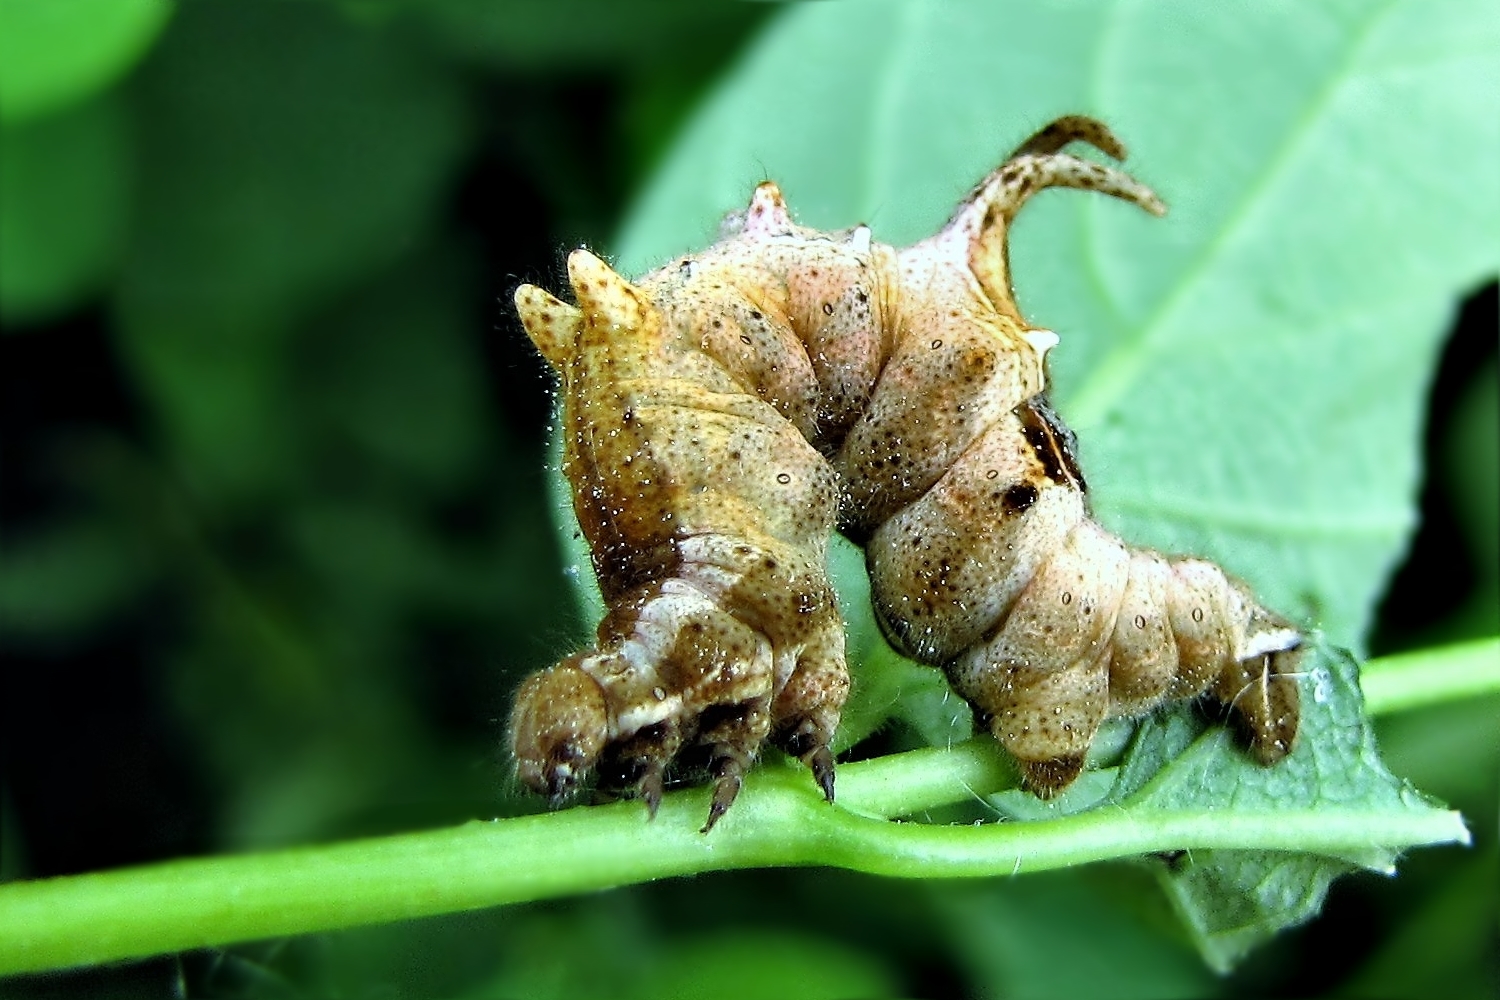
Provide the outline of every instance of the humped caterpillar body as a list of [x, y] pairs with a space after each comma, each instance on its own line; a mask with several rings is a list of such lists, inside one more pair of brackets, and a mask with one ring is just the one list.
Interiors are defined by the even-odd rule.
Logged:
[[937, 235], [902, 250], [873, 241], [866, 226], [832, 234], [795, 225], [774, 183], [759, 184], [745, 213], [729, 218], [722, 241], [629, 283], [584, 249], [568, 259], [576, 307], [526, 284], [515, 295], [526, 332], [561, 377], [565, 473], [608, 609], [594, 646], [528, 678], [518, 695], [510, 726], [520, 781], [562, 803], [594, 772], [601, 788], [639, 794], [654, 814], [669, 763], [692, 758], [716, 781], [706, 831], [734, 801], [744, 772], [767, 739], [808, 764], [827, 798], [834, 798], [831, 740], [849, 687], [842, 623], [826, 569], [826, 544], [835, 527], [865, 547], [876, 616], [896, 649], [940, 668], [1018, 765], [1027, 788], [1048, 798], [1075, 780], [1100, 722], [1206, 692], [1229, 708], [1258, 760], [1270, 765], [1290, 752], [1300, 716], [1294, 671], [1302, 636], [1211, 563], [1131, 548], [1090, 519], [1073, 436], [1047, 403], [1044, 358], [1057, 336], [1026, 324], [1013, 301], [1006, 250], [1007, 228], [1028, 196], [1053, 185], [1099, 191], [1163, 214], [1156, 195], [1121, 171], [1060, 152], [1079, 139], [1118, 159], [1125, 150], [1102, 123], [1075, 115], [1047, 125], [978, 185]]

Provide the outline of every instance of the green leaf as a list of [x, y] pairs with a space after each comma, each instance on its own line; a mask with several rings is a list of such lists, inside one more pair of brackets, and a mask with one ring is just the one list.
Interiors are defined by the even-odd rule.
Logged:
[[1200, 812], [1228, 827], [1284, 809], [1358, 810], [1372, 818], [1368, 841], [1328, 854], [1202, 850], [1156, 866], [1163, 885], [1210, 966], [1225, 972], [1249, 950], [1285, 928], [1315, 917], [1333, 879], [1357, 866], [1391, 875], [1400, 843], [1382, 843], [1378, 827], [1383, 820], [1440, 808], [1392, 773], [1380, 759], [1359, 689], [1359, 668], [1351, 655], [1316, 636], [1302, 664], [1303, 715], [1298, 744], [1293, 754], [1275, 767], [1263, 768], [1251, 761], [1224, 727], [1208, 725], [1190, 706], [1178, 706], [1143, 723], [1118, 770], [1091, 771], [1056, 802], [1041, 804], [1021, 791], [1005, 791], [990, 800], [1010, 819], [1037, 820], [1099, 806], [1115, 811], [1123, 822], [1143, 821], [1152, 813]]
[[469, 109], [454, 77], [380, 27], [350, 26], [323, 5], [189, 5], [140, 82], [143, 153], [142, 223], [122, 297], [127, 320], [181, 322], [248, 312], [259, 325], [315, 303], [392, 261], [426, 232], [469, 135]]
[[437, 491], [450, 490], [479, 464], [495, 416], [486, 411], [474, 307], [483, 297], [483, 285], [473, 277], [474, 268], [457, 247], [449, 247], [391, 270], [317, 325], [319, 333], [304, 353], [297, 398], [311, 401], [311, 418], [323, 417], [340, 440], [337, 449], [353, 444], [384, 474]]
[[508, 69], [541, 68], [555, 72], [560, 68], [638, 66], [682, 62], [684, 48], [719, 46], [722, 37], [737, 35], [765, 13], [748, 4], [705, 4], [691, 0], [636, 0], [628, 5], [608, 0], [514, 0], [502, 5], [475, 0], [431, 0], [411, 6], [421, 22], [449, 49], [467, 58]]
[[136, 598], [157, 569], [156, 559], [142, 539], [122, 533], [116, 525], [90, 516], [62, 520], [46, 529], [20, 533], [9, 529], [0, 566], [0, 634], [30, 639], [69, 640], [83, 635]]
[[110, 86], [146, 53], [176, 6], [168, 0], [0, 0], [0, 119], [9, 122], [47, 114]]
[[[1171, 722], [1155, 720], [1145, 726], [1122, 771], [1119, 788], [1126, 792], [1144, 770], [1160, 767], [1140, 792], [1127, 798], [1127, 807], [1173, 811], [1192, 809], [1216, 810], [1226, 823], [1234, 824], [1236, 812], [1261, 813], [1286, 808], [1362, 809], [1373, 815], [1425, 812], [1438, 806], [1388, 770], [1379, 756], [1358, 688], [1358, 666], [1348, 653], [1317, 640], [1303, 661], [1305, 706], [1297, 751], [1275, 768], [1260, 768], [1239, 751], [1225, 729], [1213, 728], [1197, 738], [1183, 753], [1164, 755], [1162, 749], [1174, 741], [1166, 732], [1181, 728], [1183, 713]], [[1356, 866], [1393, 875], [1398, 845], [1382, 844], [1373, 830], [1368, 845], [1336, 855], [1199, 851], [1161, 868], [1161, 881], [1212, 966], [1225, 972], [1248, 951], [1282, 929], [1315, 917], [1333, 879]]]
[[197, 4], [187, 6], [139, 82], [142, 162], [138, 225], [116, 298], [123, 353], [195, 488], [234, 494], [284, 485], [298, 431], [283, 401], [284, 345], [299, 322], [415, 247], [429, 234], [470, 133], [467, 100], [453, 76], [378, 26], [349, 26], [329, 7], [313, 4]]
[[832, 940], [810, 937], [804, 933], [738, 929], [683, 942], [669, 963], [663, 963], [638, 984], [633, 995], [650, 1000], [686, 1000], [710, 996], [731, 1000], [832, 1000], [849, 997], [887, 997], [899, 995], [889, 972], [871, 957]]
[[40, 120], [0, 126], [0, 144], [4, 150], [4, 169], [0, 171], [0, 314], [9, 329], [18, 329], [11, 324], [41, 321], [78, 304], [87, 295], [99, 291], [116, 266], [124, 237], [134, 166], [128, 123], [119, 102], [106, 97]]
[[[1143, 887], [1131, 878], [1113, 898], [1098, 891], [1111, 886], [1097, 871], [1068, 870], [1037, 875], [1027, 879], [944, 886], [931, 894], [958, 956], [977, 986], [969, 995], [1015, 998], [1056, 998], [1114, 1000], [1122, 998], [1203, 998], [1217, 995], [1214, 979], [1185, 944], [1164, 934], [1139, 911]], [[1065, 925], [1075, 946], [1060, 947], [1055, 931]]]

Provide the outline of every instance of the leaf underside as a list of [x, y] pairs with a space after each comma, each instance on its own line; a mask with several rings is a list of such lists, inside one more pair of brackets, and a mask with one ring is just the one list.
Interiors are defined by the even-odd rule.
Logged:
[[1058, 800], [1044, 804], [1018, 789], [991, 796], [991, 803], [1006, 819], [1041, 819], [1107, 806], [1134, 820], [1148, 820], [1152, 813], [1203, 812], [1226, 826], [1285, 810], [1359, 811], [1370, 816], [1369, 840], [1334, 855], [1296, 852], [1203, 851], [1149, 861], [1203, 956], [1215, 968], [1224, 972], [1249, 950], [1283, 928], [1315, 917], [1334, 877], [1357, 868], [1391, 874], [1402, 843], [1379, 823], [1443, 808], [1391, 773], [1380, 759], [1358, 685], [1358, 665], [1351, 654], [1317, 635], [1302, 663], [1303, 718], [1298, 744], [1292, 755], [1271, 769], [1253, 763], [1227, 729], [1212, 724], [1217, 714], [1201, 706], [1180, 705], [1142, 721], [1118, 765], [1094, 770]]

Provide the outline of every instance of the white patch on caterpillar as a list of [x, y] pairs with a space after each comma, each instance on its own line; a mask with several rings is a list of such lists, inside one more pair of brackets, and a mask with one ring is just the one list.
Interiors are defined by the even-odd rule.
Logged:
[[1247, 635], [1245, 643], [1239, 652], [1238, 659], [1244, 660], [1273, 653], [1284, 652], [1297, 648], [1302, 643], [1302, 634], [1296, 630], [1288, 627], [1282, 627]]
[[852, 230], [849, 239], [850, 249], [857, 254], [869, 254], [871, 247], [871, 230], [869, 226], [861, 224]]
[[1022, 332], [1021, 336], [1036, 352], [1040, 358], [1045, 358], [1048, 352], [1059, 343], [1059, 336], [1054, 331], [1043, 329], [1032, 329]]

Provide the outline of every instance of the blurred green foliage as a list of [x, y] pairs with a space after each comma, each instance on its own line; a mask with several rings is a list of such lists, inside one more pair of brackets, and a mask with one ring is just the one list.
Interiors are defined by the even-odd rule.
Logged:
[[[5, 877], [53, 874], [174, 856], [332, 839], [535, 809], [509, 787], [500, 745], [510, 690], [588, 631], [561, 570], [543, 474], [547, 378], [509, 313], [509, 293], [520, 279], [558, 286], [561, 255], [574, 242], [605, 243], [690, 112], [747, 47], [787, 21], [772, 5], [570, 0], [298, 3], [0, 0], [0, 379], [4, 379], [0, 557]], [[733, 873], [570, 900], [5, 984], [14, 995], [287, 997], [388, 996], [1174, 996], [1297, 994], [1493, 996], [1497, 985], [1497, 794], [1496, 703], [1429, 709], [1380, 724], [1391, 766], [1475, 819], [1476, 848], [1414, 857], [1394, 883], [1361, 878], [1336, 886], [1324, 918], [1254, 956], [1232, 979], [1210, 979], [1140, 871], [1119, 865], [980, 885], [896, 885], [836, 872]], [[1433, 390], [1423, 528], [1378, 617], [1373, 644], [1383, 650], [1500, 631], [1494, 286], [1470, 299]], [[805, 155], [843, 157], [837, 136], [821, 135]]]
[[53, 113], [110, 87], [142, 57], [172, 13], [173, 4], [164, 0], [71, 0], [67, 3], [38, 3], [31, 0], [0, 0], [0, 121], [13, 122]]

